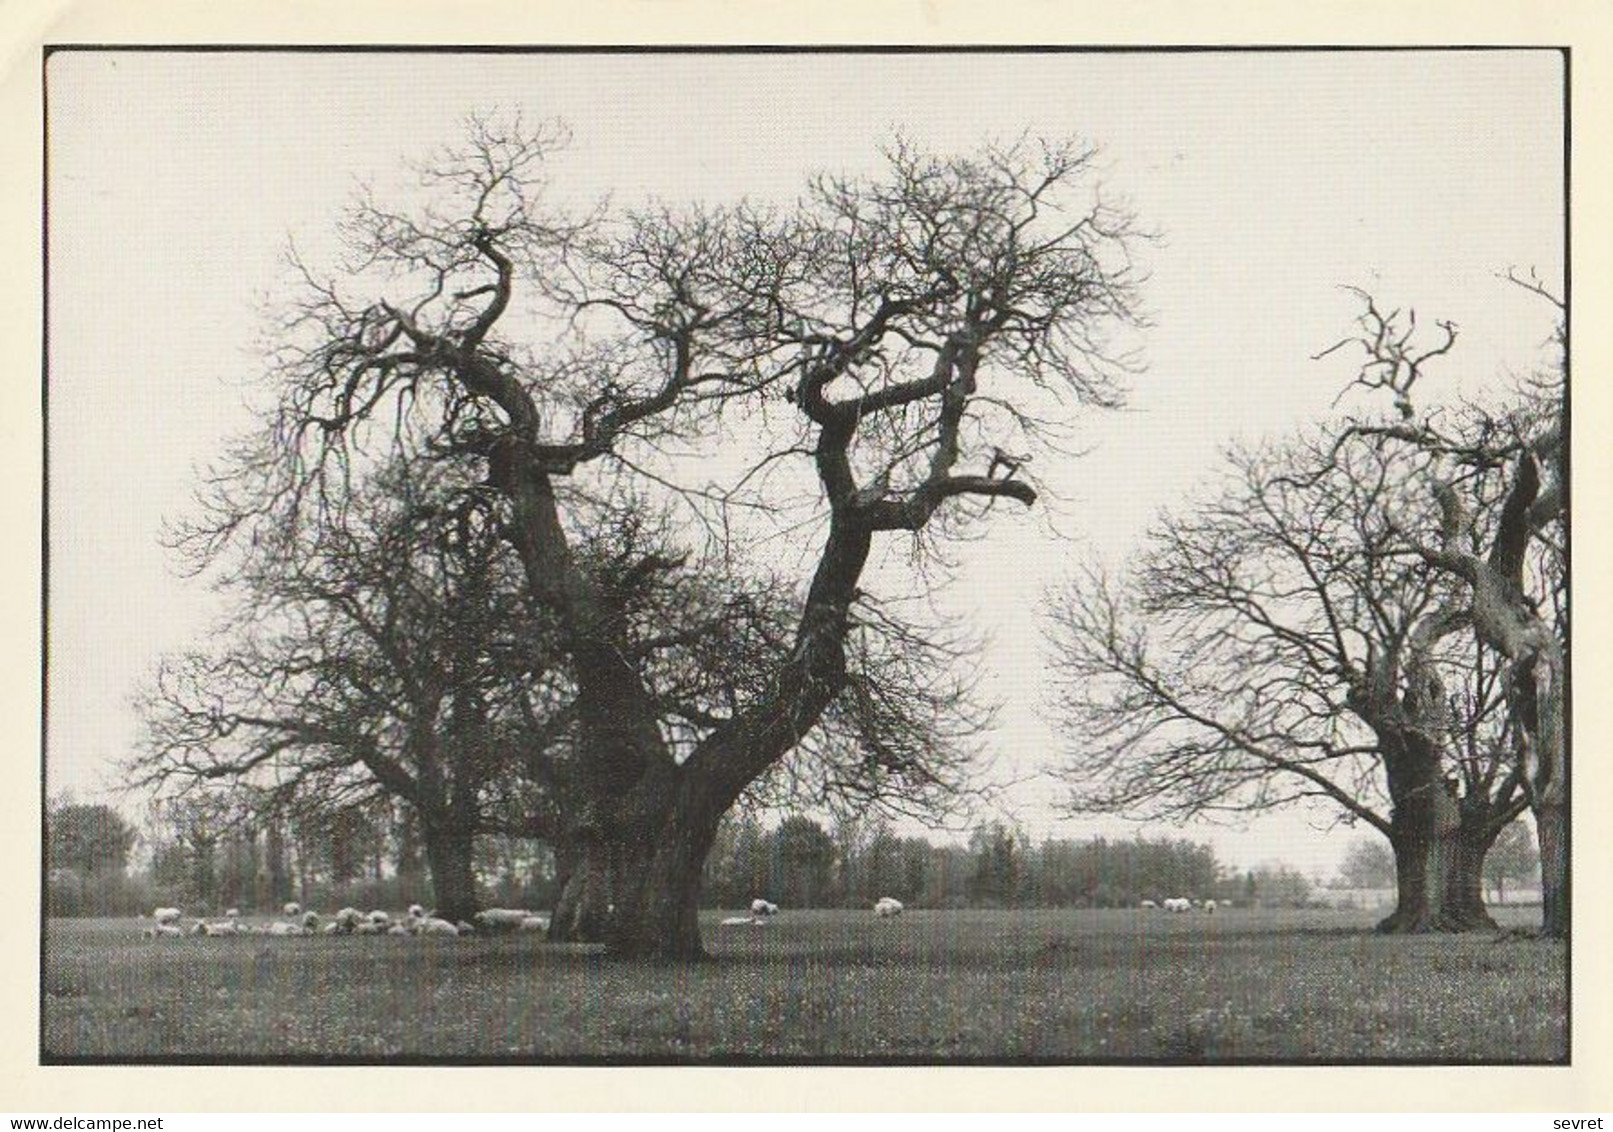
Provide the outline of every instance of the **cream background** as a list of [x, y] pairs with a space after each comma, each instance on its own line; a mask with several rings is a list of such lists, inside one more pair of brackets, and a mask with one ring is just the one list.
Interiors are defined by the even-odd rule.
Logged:
[[14, 905], [29, 910], [38, 904], [38, 680], [40, 425], [38, 391], [39, 45], [45, 42], [694, 42], [1387, 43], [1566, 43], [1574, 45], [1574, 208], [1575, 482], [1583, 500], [1576, 512], [1576, 748], [1581, 754], [1575, 848], [1578, 884], [1573, 1070], [1271, 1070], [566, 1070], [41, 1069], [37, 1067], [37, 938], [15, 930], [0, 945], [0, 996], [11, 1024], [0, 1030], [0, 1108], [16, 1111], [156, 1111], [241, 1109], [675, 1108], [755, 1108], [758, 1095], [777, 1108], [1389, 1109], [1580, 1110], [1607, 1107], [1612, 1096], [1607, 961], [1592, 944], [1610, 925], [1597, 900], [1608, 887], [1592, 863], [1610, 860], [1608, 838], [1594, 821], [1609, 778], [1592, 760], [1605, 743], [1605, 713], [1586, 691], [1608, 687], [1608, 663], [1585, 647], [1605, 615], [1605, 589], [1588, 564], [1604, 558], [1606, 533], [1594, 488], [1608, 482], [1608, 455], [1592, 446], [1607, 421], [1608, 390], [1593, 376], [1608, 357], [1606, 248], [1606, 159], [1599, 143], [1605, 131], [1610, 22], [1590, 4], [1317, 4], [1133, 4], [1122, 13], [1095, 5], [925, 3], [917, 6], [815, 5], [810, 20], [781, 5], [653, 4], [491, 5], [461, 8], [420, 4], [264, 5], [41, 5], [11, 0], [0, 8], [0, 112], [10, 157], [3, 170], [4, 248], [14, 285], [0, 314], [15, 375], [0, 391], [6, 489], [0, 496], [0, 522], [15, 533], [0, 616], [9, 678], [1, 692], [13, 752], [0, 837]]

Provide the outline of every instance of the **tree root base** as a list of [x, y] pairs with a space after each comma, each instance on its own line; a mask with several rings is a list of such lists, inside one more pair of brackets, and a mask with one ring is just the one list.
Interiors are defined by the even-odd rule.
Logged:
[[1475, 932], [1489, 932], [1497, 930], [1498, 925], [1488, 914], [1480, 912], [1460, 913], [1445, 911], [1437, 913], [1404, 914], [1399, 912], [1392, 914], [1377, 925], [1375, 930], [1378, 934], [1393, 935], [1428, 934], [1453, 934]]

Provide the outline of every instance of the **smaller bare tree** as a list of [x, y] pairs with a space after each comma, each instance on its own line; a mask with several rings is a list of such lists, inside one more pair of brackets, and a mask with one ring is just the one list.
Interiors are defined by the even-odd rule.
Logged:
[[[1412, 394], [1431, 362], [1449, 353], [1457, 338], [1455, 326], [1440, 322], [1438, 343], [1424, 344], [1414, 311], [1380, 310], [1372, 296], [1358, 291], [1364, 307], [1355, 332], [1323, 353], [1354, 349], [1365, 357], [1353, 384], [1392, 394], [1398, 420], [1354, 422], [1340, 434], [1333, 448], [1334, 460], [1349, 445], [1397, 445], [1421, 457], [1429, 493], [1439, 506], [1437, 523], [1406, 515], [1401, 522], [1419, 557], [1459, 584], [1443, 616], [1470, 622], [1483, 642], [1506, 659], [1508, 700], [1518, 768], [1535, 818], [1542, 868], [1544, 933], [1564, 937], [1569, 929], [1567, 838], [1570, 756], [1567, 745], [1566, 596], [1558, 566], [1568, 521], [1567, 447], [1562, 424], [1567, 367], [1565, 325], [1559, 321], [1556, 344], [1561, 356], [1543, 372], [1526, 381], [1512, 402], [1498, 409], [1473, 403], [1456, 412], [1418, 411]], [[1566, 311], [1560, 299], [1537, 279], [1508, 278], [1551, 303], [1560, 315]]]
[[[1123, 591], [1094, 573], [1054, 599], [1052, 640], [1057, 713], [1071, 742], [1072, 809], [1173, 818], [1220, 812], [1253, 812], [1307, 800], [1322, 801], [1348, 822], [1365, 821], [1389, 839], [1396, 860], [1398, 903], [1380, 931], [1415, 931], [1489, 926], [1478, 870], [1491, 840], [1522, 805], [1517, 778], [1506, 773], [1497, 715], [1496, 668], [1441, 605], [1442, 579], [1414, 554], [1390, 518], [1418, 499], [1407, 483], [1411, 459], [1374, 450], [1335, 454], [1320, 440], [1231, 454], [1224, 489], [1158, 522]], [[1448, 694], [1442, 666], [1461, 671], [1460, 695]], [[1324, 474], [1301, 475], [1326, 456], [1333, 458]]]

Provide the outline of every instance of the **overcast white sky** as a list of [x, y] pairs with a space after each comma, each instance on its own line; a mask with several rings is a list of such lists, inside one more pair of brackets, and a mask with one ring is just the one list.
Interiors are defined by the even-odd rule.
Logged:
[[[816, 56], [185, 54], [58, 54], [50, 61], [50, 789], [96, 797], [138, 729], [127, 698], [158, 656], [204, 633], [216, 607], [203, 587], [180, 579], [156, 539], [162, 520], [186, 512], [199, 465], [251, 422], [242, 398], [259, 366], [257, 296], [275, 285], [288, 236], [316, 254], [359, 177], [387, 181], [404, 158], [456, 140], [467, 113], [498, 108], [569, 121], [576, 139], [553, 169], [557, 191], [581, 199], [793, 198], [810, 169], [870, 169], [893, 128], [941, 149], [1019, 133], [1079, 134], [1103, 145], [1106, 189], [1126, 198], [1160, 241], [1148, 248], [1146, 363], [1127, 412], [1091, 418], [1084, 431], [1093, 453], [1062, 468], [1037, 468], [1069, 502], [1057, 521], [1078, 543], [1052, 538], [1046, 518], [996, 509], [989, 537], [968, 547], [949, 600], [991, 626], [991, 685], [1007, 702], [994, 743], [1005, 773], [1023, 774], [1054, 759], [1060, 742], [1036, 717], [1041, 666], [1035, 599], [1078, 552], [1122, 558], [1156, 511], [1200, 483], [1227, 441], [1281, 433], [1325, 414], [1347, 372], [1307, 358], [1342, 333], [1355, 309], [1337, 285], [1356, 284], [1462, 326], [1462, 340], [1441, 382], [1474, 389], [1537, 361], [1552, 322], [1546, 306], [1494, 277], [1514, 265], [1558, 281], [1563, 267], [1561, 62], [1556, 53], [1501, 53]], [[1244, 830], [1186, 826], [1234, 865], [1278, 859], [1329, 872], [1354, 834], [1320, 834], [1316, 816], [1265, 817]], [[1077, 837], [1133, 827], [1057, 819], [1052, 785], [1032, 780], [1010, 792], [1015, 815], [1031, 833]]]

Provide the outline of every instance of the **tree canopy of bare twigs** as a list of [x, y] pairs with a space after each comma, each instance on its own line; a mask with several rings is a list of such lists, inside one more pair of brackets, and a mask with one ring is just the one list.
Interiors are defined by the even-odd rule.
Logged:
[[[1159, 519], [1134, 570], [1117, 584], [1096, 571], [1070, 585], [1052, 602], [1053, 708], [1070, 740], [1073, 809], [1172, 818], [1318, 802], [1346, 822], [1365, 821], [1391, 840], [1400, 868], [1400, 904], [1386, 931], [1487, 924], [1477, 881], [1483, 849], [1522, 806], [1519, 780], [1509, 771], [1496, 660], [1444, 606], [1452, 587], [1416, 553], [1400, 525], [1429, 510], [1411, 453], [1372, 449], [1335, 450], [1327, 436], [1229, 453], [1222, 488]], [[1428, 861], [1445, 828], [1464, 839], [1472, 868], [1450, 872], [1456, 860]], [[1443, 815], [1447, 779], [1456, 785], [1454, 804]]]
[[[554, 836], [564, 878], [554, 931], [563, 938], [603, 940], [617, 950], [689, 955], [701, 950], [694, 916], [701, 864], [722, 813], [803, 746], [828, 762], [819, 780], [876, 797], [941, 796], [966, 781], [955, 756], [972, 725], [950, 706], [960, 648], [903, 619], [861, 586], [874, 543], [886, 532], [938, 541], [977, 528], [995, 499], [1037, 502], [1028, 455], [1057, 436], [1076, 408], [1118, 404], [1132, 360], [1111, 335], [1138, 321], [1131, 218], [1093, 188], [1090, 148], [1027, 139], [948, 158], [895, 142], [878, 178], [814, 177], [795, 207], [667, 205], [566, 218], [543, 203], [543, 178], [565, 135], [557, 126], [473, 120], [467, 142], [420, 165], [421, 201], [405, 208], [364, 197], [340, 223], [346, 260], [324, 268], [293, 258], [298, 290], [275, 323], [266, 426], [219, 462], [203, 512], [179, 536], [188, 551], [225, 575], [284, 564], [307, 538], [345, 527], [365, 476], [392, 459], [437, 461], [512, 552], [528, 619], [543, 624], [570, 696], [570, 773]], [[591, 568], [586, 546], [600, 514], [640, 508], [647, 497], [681, 506], [670, 542], [626, 568], [686, 577], [657, 600], [734, 610], [733, 595], [684, 534], [703, 523], [712, 549], [740, 559], [756, 531], [822, 531], [808, 579], [775, 579], [744, 677], [703, 688], [697, 666], [678, 669], [697, 706], [669, 695], [607, 574]], [[770, 469], [791, 460], [812, 480], [806, 492], [782, 492]], [[935, 695], [904, 692], [863, 675], [889, 664]], [[828, 719], [848, 738], [813, 740]], [[733, 469], [718, 487], [700, 467]]]

